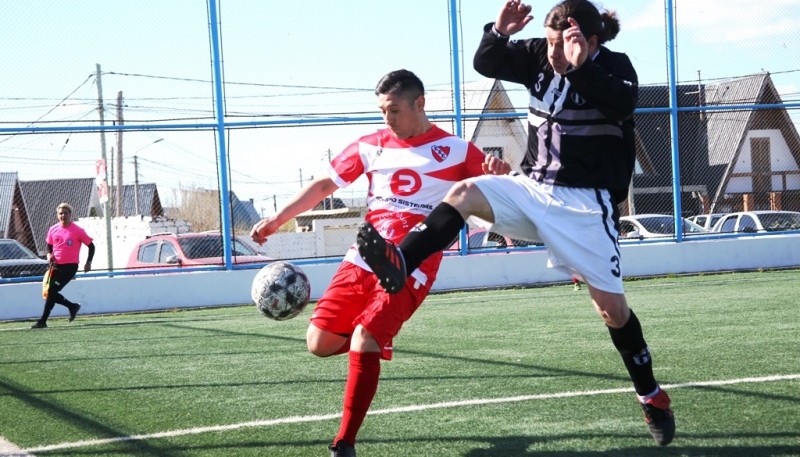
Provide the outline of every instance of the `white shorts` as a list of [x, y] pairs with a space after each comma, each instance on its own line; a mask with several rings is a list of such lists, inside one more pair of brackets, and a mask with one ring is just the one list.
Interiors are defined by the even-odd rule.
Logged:
[[621, 258], [615, 221], [618, 216], [617, 211], [608, 191], [586, 188], [575, 188], [543, 184], [523, 175], [486, 175], [469, 179], [479, 188], [490, 204], [495, 218], [494, 225], [480, 220], [480, 225], [491, 225], [491, 230], [511, 238], [544, 242], [549, 254], [548, 267], [560, 269], [579, 278], [595, 288], [612, 293], [624, 293], [620, 262]]

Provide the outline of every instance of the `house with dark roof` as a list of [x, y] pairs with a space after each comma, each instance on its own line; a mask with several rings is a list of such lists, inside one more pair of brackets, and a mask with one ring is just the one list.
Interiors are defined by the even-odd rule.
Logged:
[[245, 201], [239, 200], [235, 193], [231, 192], [231, 196], [233, 225], [236, 227], [242, 226], [247, 227], [251, 227], [258, 222], [261, 218], [258, 212], [255, 208], [253, 199]]
[[34, 236], [27, 210], [23, 202], [22, 192], [18, 179], [18, 174], [15, 172], [0, 172], [0, 237], [11, 239], [15, 239], [30, 249], [36, 252], [36, 245]]
[[[518, 171], [527, 146], [527, 138], [526, 127], [520, 119], [515, 116], [505, 117], [504, 116], [462, 120], [462, 136], [473, 143], [484, 152], [506, 160]], [[516, 111], [506, 90], [500, 80], [484, 78], [477, 81], [465, 83], [462, 89], [462, 112], [466, 114], [500, 114], [505, 113], [514, 114]], [[453, 95], [449, 88], [443, 91], [437, 90], [426, 91], [426, 99], [425, 112], [433, 117], [432, 122], [447, 132], [456, 133], [455, 120], [434, 119], [436, 114], [453, 113]]]
[[[183, 219], [193, 222], [191, 215], [196, 211], [197, 204], [201, 208], [206, 208], [210, 205], [214, 205], [216, 212], [213, 229], [219, 229], [219, 208], [220, 194], [218, 190], [214, 189], [193, 188], [181, 190], [182, 207], [163, 208], [165, 216], [172, 219]], [[249, 231], [261, 218], [255, 207], [252, 199], [244, 201], [240, 200], [234, 191], [229, 191], [232, 226], [241, 230]], [[194, 224], [193, 230], [198, 230], [197, 226]]]
[[19, 185], [21, 190], [22, 204], [27, 212], [35, 245], [33, 251], [40, 255], [46, 255], [46, 237], [49, 227], [56, 223], [56, 207], [64, 201], [72, 206], [74, 218], [99, 216], [103, 214], [94, 178], [67, 178], [65, 179], [26, 181], [20, 181]]
[[133, 216], [138, 215], [148, 217], [157, 217], [164, 216], [164, 211], [161, 202], [156, 183], [144, 183], [146, 184], [124, 185], [122, 191], [122, 204], [121, 206], [122, 212], [119, 216]]
[[[680, 107], [714, 107], [710, 110], [681, 112], [678, 117], [678, 138], [681, 203], [685, 216], [701, 213], [765, 209], [800, 210], [800, 134], [785, 109], [751, 109], [748, 105], [768, 105], [781, 103], [781, 99], [768, 73], [753, 75], [716, 82], [712, 84], [684, 85], [677, 86], [677, 102]], [[640, 113], [635, 114], [637, 138], [637, 166], [625, 213], [673, 213], [673, 184], [670, 117], [667, 113]], [[641, 86], [638, 108], [668, 107], [668, 86]]]

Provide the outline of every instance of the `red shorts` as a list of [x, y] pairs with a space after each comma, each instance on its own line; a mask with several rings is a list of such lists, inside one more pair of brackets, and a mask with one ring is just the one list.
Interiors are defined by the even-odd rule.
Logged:
[[382, 349], [381, 358], [389, 361], [392, 357], [392, 340], [398, 333], [403, 324], [413, 315], [429, 292], [429, 288], [413, 278], [409, 278], [403, 290], [396, 294], [387, 294], [374, 274], [348, 262], [342, 262], [325, 293], [318, 301], [310, 320], [316, 327], [329, 332], [342, 335], [351, 335], [356, 326], [360, 324], [374, 337]]

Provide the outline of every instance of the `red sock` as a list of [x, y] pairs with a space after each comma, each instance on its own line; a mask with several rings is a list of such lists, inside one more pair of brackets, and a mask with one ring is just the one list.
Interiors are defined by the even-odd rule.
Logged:
[[347, 380], [345, 386], [343, 402], [343, 413], [341, 425], [334, 443], [342, 440], [354, 446], [356, 440], [356, 436], [365, 417], [377, 390], [380, 371], [380, 352], [365, 352], [365, 353], [349, 351], [349, 366]]

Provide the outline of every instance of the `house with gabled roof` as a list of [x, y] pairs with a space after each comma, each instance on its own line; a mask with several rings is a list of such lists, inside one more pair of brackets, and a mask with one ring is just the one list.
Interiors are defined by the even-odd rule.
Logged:
[[[785, 109], [750, 109], [748, 105], [772, 105], [781, 103], [781, 99], [767, 72], [716, 82], [712, 84], [682, 85], [677, 87], [678, 106], [713, 106], [714, 110], [681, 112], [678, 117], [678, 142], [680, 166], [681, 200], [684, 216], [701, 213], [765, 209], [800, 210], [800, 134]], [[673, 185], [670, 128], [668, 113], [640, 113], [635, 114], [637, 138], [637, 167], [627, 208], [631, 213], [673, 213]], [[640, 88], [639, 108], [668, 107], [668, 88], [664, 86], [644, 86]]]
[[[472, 142], [486, 153], [499, 157], [507, 161], [518, 171], [527, 146], [527, 133], [522, 121], [516, 117], [485, 117], [478, 119], [466, 119], [462, 121], [463, 138]], [[510, 113], [516, 112], [505, 88], [500, 80], [485, 78], [477, 81], [465, 83], [462, 90], [462, 113], [467, 114]], [[456, 133], [454, 120], [436, 120], [436, 114], [451, 114], [453, 110], [453, 92], [449, 89], [444, 91], [427, 91], [425, 111], [436, 125], [449, 132]]]
[[143, 184], [127, 185], [123, 185], [122, 192], [122, 203], [121, 207], [122, 213], [120, 216], [134, 216], [138, 215], [148, 217], [156, 217], [165, 216], [156, 183], [144, 183]]
[[16, 172], [0, 172], [0, 238], [15, 239], [30, 249], [35, 251], [36, 246], [30, 220], [25, 205], [23, 204], [22, 193]]
[[234, 226], [240, 226], [251, 227], [261, 220], [260, 216], [254, 205], [254, 200], [251, 199], [244, 201], [239, 200], [235, 193], [231, 191], [232, 217]]
[[56, 215], [56, 207], [63, 202], [69, 203], [72, 207], [75, 220], [85, 217], [99, 216], [103, 214], [94, 178], [65, 178], [51, 180], [19, 181], [22, 198], [22, 204], [26, 209], [31, 227], [35, 245], [34, 252], [40, 255], [46, 255], [46, 237], [48, 229], [57, 222]]
[[[181, 200], [185, 203], [181, 208], [165, 208], [165, 217], [173, 219], [185, 219], [191, 221], [192, 217], [187, 217], [186, 210], [190, 214], [194, 212], [193, 208], [198, 205], [201, 207], [207, 207], [212, 204], [217, 205], [220, 200], [220, 194], [218, 190], [214, 189], [193, 188], [193, 189], [181, 189]], [[229, 199], [231, 215], [231, 222], [234, 228], [249, 231], [261, 218], [255, 207], [252, 199], [244, 201], [240, 200], [234, 191], [229, 191]], [[213, 227], [201, 228], [198, 230], [219, 229], [219, 220], [218, 215], [214, 215]], [[195, 226], [193, 230], [199, 229]], [[185, 204], [194, 201], [194, 203]]]

